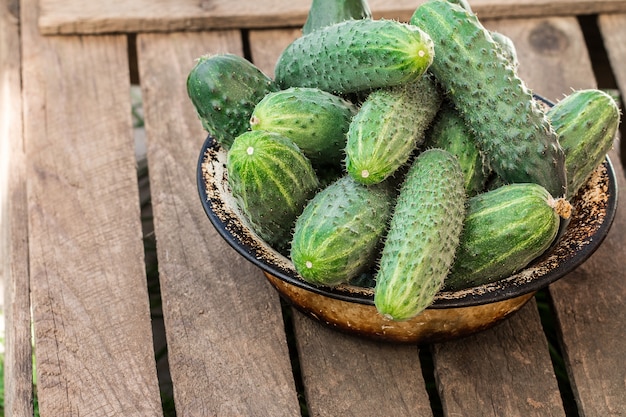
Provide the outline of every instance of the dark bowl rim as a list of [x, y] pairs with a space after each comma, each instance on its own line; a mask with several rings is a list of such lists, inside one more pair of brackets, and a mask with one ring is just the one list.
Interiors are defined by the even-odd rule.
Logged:
[[[601, 245], [612, 225], [617, 211], [618, 187], [612, 162], [607, 154], [603, 163], [606, 168], [608, 183], [606, 210], [604, 220], [590, 237], [594, 237], [571, 257], [561, 262], [547, 273], [520, 285], [513, 285], [501, 287], [494, 291], [474, 292], [469, 291], [455, 292], [449, 292], [447, 296], [438, 297], [429, 308], [455, 308], [468, 307], [501, 301], [541, 290], [564, 276], [586, 261], [597, 249]], [[196, 172], [199, 195], [204, 210], [210, 221], [220, 236], [241, 256], [266, 273], [295, 286], [328, 297], [348, 302], [374, 305], [373, 295], [348, 290], [345, 286], [334, 287], [316, 286], [294, 276], [288, 271], [277, 265], [273, 265], [264, 261], [265, 257], [261, 256], [254, 248], [244, 244], [230, 231], [230, 227], [213, 211], [211, 201], [207, 192], [202, 166], [206, 159], [208, 149], [220, 147], [209, 133], [204, 142], [199, 155]], [[535, 97], [549, 106], [554, 105], [549, 100], [535, 94]], [[464, 293], [460, 296], [454, 296], [455, 293]]]

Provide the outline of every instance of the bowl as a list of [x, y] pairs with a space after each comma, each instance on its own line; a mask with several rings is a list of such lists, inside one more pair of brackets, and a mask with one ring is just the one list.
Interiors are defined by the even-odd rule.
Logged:
[[209, 135], [202, 146], [197, 167], [198, 190], [203, 207], [210, 221], [221, 236], [236, 252], [258, 267], [281, 296], [306, 315], [340, 331], [382, 341], [417, 344], [439, 342], [469, 335], [488, 328], [512, 315], [527, 303], [538, 290], [546, 287], [583, 263], [601, 244], [611, 227], [617, 207], [617, 187], [614, 169], [608, 156], [572, 201], [574, 209], [570, 220], [560, 233], [558, 240], [542, 255], [520, 272], [496, 282], [458, 291], [440, 291], [431, 306], [415, 317], [406, 321], [393, 321], [385, 318], [376, 311], [373, 288], [344, 284], [334, 287], [315, 286], [301, 279], [290, 260], [273, 249], [255, 234], [238, 208], [228, 186], [226, 164], [227, 152]]

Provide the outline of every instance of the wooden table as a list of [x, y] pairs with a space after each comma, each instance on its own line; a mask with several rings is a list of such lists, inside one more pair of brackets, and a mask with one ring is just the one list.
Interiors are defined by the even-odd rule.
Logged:
[[[260, 272], [240, 257], [215, 233], [200, 205], [195, 182], [196, 161], [205, 135], [186, 95], [185, 79], [196, 58], [205, 53], [230, 52], [246, 56], [271, 76], [278, 53], [298, 35], [310, 3], [306, 0], [237, 2], [224, 1], [116, 1], [0, 0], [0, 155], [2, 202], [2, 277], [4, 281], [6, 326], [5, 412], [7, 416], [33, 416], [34, 381], [41, 416], [171, 416], [170, 388], [177, 416], [535, 416], [626, 416], [626, 271], [626, 199], [621, 199], [613, 228], [602, 246], [587, 262], [541, 294], [547, 301], [532, 301], [510, 319], [492, 329], [461, 340], [421, 347], [378, 343], [334, 332], [284, 306]], [[533, 90], [555, 101], [574, 89], [601, 87], [626, 94], [626, 13], [626, 1], [534, 1], [476, 0], [473, 4], [486, 26], [512, 37], [518, 49], [521, 75]], [[139, 84], [143, 101], [149, 177], [138, 176], [131, 115], [131, 84]], [[420, 1], [370, 1], [375, 15], [407, 20]], [[164, 326], [155, 314], [152, 264], [158, 260], [158, 291]], [[626, 185], [617, 145], [611, 153], [621, 193]], [[148, 196], [153, 217], [147, 217], [141, 199]], [[168, 361], [154, 356], [165, 342]], [[156, 254], [143, 247], [155, 239]], [[542, 316], [537, 305], [551, 307]], [[37, 375], [33, 381], [33, 356]], [[564, 365], [552, 361], [562, 356]]]

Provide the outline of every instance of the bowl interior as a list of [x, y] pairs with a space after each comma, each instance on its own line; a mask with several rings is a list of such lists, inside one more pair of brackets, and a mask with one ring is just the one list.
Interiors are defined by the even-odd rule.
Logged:
[[[584, 262], [602, 243], [613, 221], [617, 205], [617, 187], [614, 170], [610, 160], [608, 156], [573, 200], [574, 211], [571, 219], [558, 240], [546, 253], [520, 272], [500, 281], [459, 291], [441, 291], [430, 308], [464, 307], [495, 302], [536, 291], [557, 280]], [[254, 233], [238, 208], [228, 186], [226, 164], [227, 153], [208, 135], [201, 150], [197, 170], [198, 189], [203, 207], [212, 224], [223, 238], [242, 256], [266, 272], [284, 281], [313, 292], [337, 299], [364, 304], [373, 304], [374, 288], [344, 284], [332, 288], [312, 285], [300, 278], [291, 261], [268, 245]]]

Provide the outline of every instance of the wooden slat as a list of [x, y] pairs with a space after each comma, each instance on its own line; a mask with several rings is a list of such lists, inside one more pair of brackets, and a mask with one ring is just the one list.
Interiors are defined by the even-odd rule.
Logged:
[[24, 129], [27, 157], [30, 266], [37, 374], [37, 392], [42, 416], [95, 415], [158, 416], [162, 414], [153, 348], [146, 281], [131, 119], [130, 90], [126, 40], [124, 36], [42, 38], [36, 29], [37, 0], [26, 0], [21, 3], [23, 55]]
[[[431, 408], [420, 366], [417, 346], [395, 346], [390, 344], [376, 343], [336, 332], [293, 310], [296, 338], [308, 409], [312, 416], [376, 416], [380, 415], [401, 416], [432, 416]], [[263, 72], [273, 77], [274, 64], [283, 48], [300, 34], [299, 30], [250, 31], [250, 41], [252, 60]]]
[[[626, 409], [626, 397], [624, 387], [626, 379], [626, 368], [615, 364], [626, 363], [626, 355], [620, 335], [626, 334], [626, 315], [623, 309], [623, 303], [626, 298], [626, 275], [621, 261], [626, 253], [623, 243], [626, 224], [626, 209], [622, 200], [619, 205], [616, 219], [610, 234], [596, 253], [579, 268], [550, 287], [562, 340], [562, 346], [580, 414], [587, 416], [599, 416], [618, 415]], [[588, 54], [579, 51], [576, 45], [584, 45], [583, 38], [575, 23], [559, 19], [529, 21], [526, 30], [517, 31], [509, 30], [514, 26], [504, 21], [499, 27], [508, 34], [527, 51], [522, 70], [523, 76], [529, 79], [529, 84], [539, 92], [549, 91], [546, 97], [555, 100], [575, 89], [597, 87]], [[539, 28], [548, 33], [547, 39], [558, 39], [556, 48], [549, 48], [549, 53], [539, 44], [525, 44]], [[605, 32], [612, 40], [615, 56], [619, 55], [620, 47], [623, 55], [623, 30], [615, 27]], [[619, 189], [624, 187], [623, 169], [616, 151], [611, 151], [610, 155], [615, 165]]]
[[[240, 0], [236, 1], [226, 0], [201, 1], [191, 0], [137, 0], [130, 2], [122, 0], [113, 0], [109, 2], [73, 0], [40, 0], [41, 5], [40, 30], [45, 34], [131, 32], [239, 28], [260, 28], [294, 26], [302, 27], [312, 0]], [[626, 1], [620, 0], [554, 0], [550, 1], [526, 0], [513, 2], [506, 0], [475, 0], [470, 2], [475, 11], [483, 18], [556, 15], [588, 14], [626, 11]], [[425, 0], [370, 0], [369, 4], [375, 17], [393, 18], [408, 21], [415, 8]]]
[[435, 374], [445, 415], [454, 416], [459, 415], [486, 416], [529, 417], [565, 416], [560, 394], [548, 352], [548, 347], [541, 326], [535, 302], [532, 300], [509, 319], [491, 329], [464, 339], [433, 345], [433, 352]]
[[29, 274], [28, 269], [28, 227], [24, 147], [22, 131], [21, 65], [20, 58], [19, 13], [16, 1], [0, 0], [0, 260], [0, 282], [4, 287], [5, 342], [4, 359], [4, 416], [33, 416], [32, 363]]
[[626, 42], [623, 41], [626, 39], [626, 14], [609, 14], [598, 16], [598, 23], [615, 78], [623, 98], [626, 94]]
[[216, 232], [202, 209], [196, 185], [196, 167], [201, 147], [206, 135], [186, 93], [185, 80], [195, 61], [201, 54], [222, 52], [243, 53], [240, 32], [210, 32], [140, 35], [137, 40], [141, 83], [144, 101], [150, 180], [168, 352], [177, 416], [299, 416], [299, 407], [289, 357], [279, 298], [258, 269], [234, 252]]

